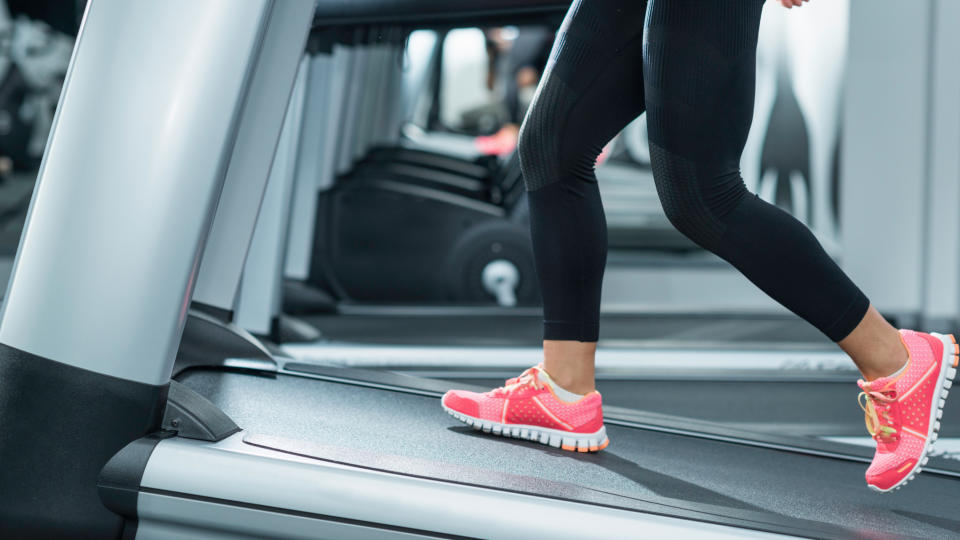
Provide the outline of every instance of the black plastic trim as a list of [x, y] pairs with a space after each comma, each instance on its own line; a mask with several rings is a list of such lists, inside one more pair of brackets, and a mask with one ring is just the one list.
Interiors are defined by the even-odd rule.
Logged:
[[276, 325], [276, 343], [303, 343], [314, 342], [323, 339], [324, 336], [320, 330], [308, 322], [300, 318], [284, 313], [271, 322]]
[[119, 515], [135, 521], [137, 517], [137, 501], [143, 475], [147, 464], [156, 446], [161, 440], [174, 436], [173, 432], [158, 432], [133, 441], [123, 448], [109, 460], [100, 473], [97, 483], [98, 493], [103, 505]]
[[240, 427], [224, 412], [204, 397], [186, 386], [172, 379], [170, 386], [162, 427], [165, 430], [175, 432], [181, 437], [212, 442], [218, 442], [239, 431]]
[[0, 344], [0, 465], [0, 538], [119, 538], [123, 532], [125, 520], [102, 505], [98, 493], [96, 480], [102, 468], [125, 445], [159, 428], [168, 385], [155, 386], [114, 377], [72, 366]]
[[235, 359], [241, 359], [247, 361], [251, 369], [272, 371], [276, 369], [276, 363], [272, 355], [262, 342], [245, 330], [231, 323], [227, 323], [201, 310], [191, 309], [188, 313], [179, 348], [175, 360], [173, 371], [174, 376], [190, 368], [198, 367], [219, 366]]
[[335, 313], [337, 309], [337, 303], [328, 292], [314, 287], [304, 281], [286, 278], [283, 284], [283, 313], [294, 315]]
[[197, 311], [208, 315], [223, 323], [231, 323], [234, 318], [234, 314], [233, 310], [226, 309], [214, 306], [198, 301], [191, 301], [189, 309]]

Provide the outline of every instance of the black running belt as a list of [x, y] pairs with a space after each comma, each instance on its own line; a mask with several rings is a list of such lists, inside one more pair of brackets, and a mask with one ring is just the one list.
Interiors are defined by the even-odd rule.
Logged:
[[[801, 528], [808, 520], [824, 524], [832, 531], [843, 526], [853, 536], [903, 535], [946, 539], [960, 528], [960, 520], [954, 519], [954, 497], [960, 481], [945, 475], [922, 474], [894, 495], [880, 495], [866, 488], [863, 477], [865, 463], [633, 427], [627, 422], [607, 423], [612, 446], [597, 454], [570, 453], [533, 442], [507, 439], [475, 432], [443, 412], [433, 392], [391, 391], [365, 380], [362, 385], [290, 375], [262, 376], [231, 372], [194, 370], [182, 374], [181, 381], [214, 402], [251, 434], [355, 450], [357, 455], [377, 455], [379, 465], [403, 474], [414, 474], [407, 464], [431, 462], [447, 481], [477, 482], [477, 471], [489, 471], [493, 482], [499, 474], [524, 479], [532, 484], [553, 482], [627, 499], [702, 505], [726, 510], [731, 516], [764, 515], [768, 521], [785, 520]], [[836, 536], [825, 529], [811, 536]], [[269, 440], [251, 440], [269, 446]]]
[[[764, 430], [750, 429], [697, 417], [702, 415], [687, 417], [644, 410], [607, 405], [604, 409], [605, 422], [609, 424], [667, 433], [680, 434], [691, 437], [730, 442], [744, 445], [798, 452], [814, 456], [831, 457], [869, 464], [874, 451], [864, 446], [847, 444], [791, 433], [789, 429], [781, 430]], [[464, 385], [442, 380], [430, 379], [386, 371], [328, 366], [294, 362], [285, 362], [280, 372], [347, 384], [397, 391], [432, 397], [440, 397], [449, 389], [456, 388], [481, 392], [487, 390], [489, 386]], [[960, 479], [960, 461], [946, 457], [932, 456], [924, 471]]]

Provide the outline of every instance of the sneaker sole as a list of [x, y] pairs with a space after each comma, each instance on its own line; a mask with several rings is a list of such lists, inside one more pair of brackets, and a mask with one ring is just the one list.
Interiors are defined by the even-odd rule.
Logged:
[[487, 420], [483, 420], [464, 414], [442, 405], [447, 413], [476, 430], [496, 435], [533, 441], [553, 447], [568, 451], [584, 453], [591, 452], [599, 452], [608, 446], [610, 441], [605, 432], [605, 427], [601, 427], [596, 433], [579, 434], [530, 425], [504, 424]]
[[886, 493], [899, 489], [915, 477], [929, 461], [929, 456], [938, 437], [944, 408], [949, 392], [957, 373], [958, 361], [960, 354], [960, 347], [952, 334], [944, 335], [936, 333], [929, 334], [940, 339], [943, 344], [943, 353], [938, 387], [940, 391], [939, 396], [932, 400], [931, 407], [931, 417], [934, 421], [930, 425], [921, 455], [922, 457], [914, 466], [907, 476], [896, 484], [887, 489], [882, 489], [871, 484], [867, 484], [869, 488], [877, 492]]

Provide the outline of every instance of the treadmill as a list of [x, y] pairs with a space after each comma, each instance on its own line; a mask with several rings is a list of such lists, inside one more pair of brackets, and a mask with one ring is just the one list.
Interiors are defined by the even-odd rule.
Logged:
[[[935, 457], [909, 490], [883, 497], [862, 487], [866, 456], [847, 445], [760, 434], [655, 414], [612, 408], [606, 420], [613, 446], [599, 454], [572, 454], [535, 443], [480, 435], [443, 414], [437, 399], [450, 383], [369, 370], [324, 366], [288, 358], [236, 326], [234, 310], [190, 305], [212, 249], [247, 252], [253, 231], [238, 227], [214, 245], [211, 230], [245, 198], [226, 195], [245, 177], [245, 189], [263, 193], [266, 176], [254, 182], [245, 168], [231, 167], [240, 150], [272, 155], [282, 132], [276, 92], [291, 93], [314, 6], [310, 0], [158, 3], [100, 0], [89, 3], [18, 251], [0, 322], [0, 535], [6, 538], [466, 538], [645, 536], [715, 538], [784, 537], [846, 538], [888, 536], [948, 538], [960, 527], [952, 512], [959, 471], [955, 464]], [[403, 2], [320, 3], [316, 16], [375, 22], [387, 16], [423, 19], [426, 12], [450, 19], [500, 11], [564, 9], [547, 0], [439, 2], [412, 0]]]

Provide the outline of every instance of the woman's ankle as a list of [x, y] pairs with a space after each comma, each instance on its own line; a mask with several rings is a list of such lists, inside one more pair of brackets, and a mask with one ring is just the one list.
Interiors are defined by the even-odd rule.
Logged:
[[585, 394], [595, 390], [594, 371], [596, 342], [562, 341], [544, 340], [544, 369], [551, 379], [562, 388], [575, 394]]
[[870, 306], [862, 321], [858, 325], [848, 336], [837, 343], [850, 357], [866, 380], [872, 380], [890, 375], [896, 372], [906, 364], [908, 357], [907, 350], [897, 330], [884, 319], [874, 307]]

